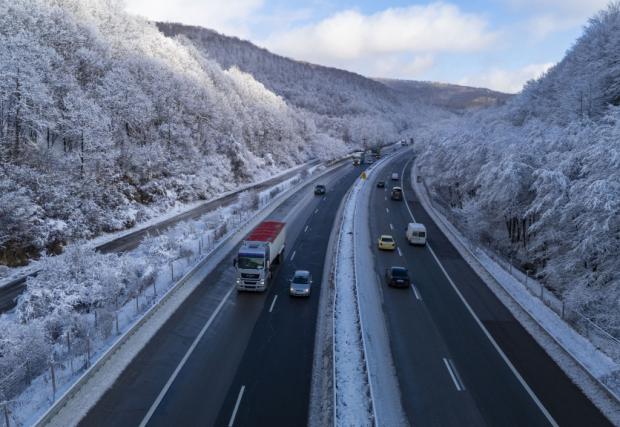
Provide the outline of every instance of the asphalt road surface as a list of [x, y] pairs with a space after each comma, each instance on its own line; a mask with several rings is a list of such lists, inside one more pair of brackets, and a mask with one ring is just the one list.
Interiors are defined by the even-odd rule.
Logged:
[[[193, 425], [251, 425], [294, 426], [307, 424], [316, 319], [325, 253], [335, 215], [343, 196], [361, 170], [347, 165], [319, 180], [329, 189], [326, 196], [313, 196], [312, 185], [297, 193], [274, 212], [269, 219], [287, 221], [286, 261], [276, 269], [270, 288], [263, 294], [230, 292], [234, 283], [235, 273], [231, 263], [232, 255], [211, 273], [128, 367], [115, 384], [81, 422], [85, 426], [137, 426], [146, 421], [148, 426]], [[288, 297], [288, 280], [295, 269], [309, 269], [315, 278], [311, 296], [305, 300]], [[221, 309], [158, 404], [152, 405], [199, 332], [221, 303]], [[150, 409], [151, 417], [144, 419]]]
[[[568, 378], [485, 285], [431, 220], [415, 196], [410, 184], [411, 155], [397, 157], [382, 173], [372, 177], [369, 183], [374, 186], [374, 180], [386, 180], [386, 189], [375, 188], [371, 200], [370, 226], [371, 236], [378, 238], [379, 234], [393, 234], [399, 249], [393, 252], [379, 252], [374, 241], [372, 250], [376, 255], [377, 284], [382, 290], [382, 303], [387, 322], [391, 348], [401, 391], [403, 405], [410, 424], [426, 426], [535, 426], [550, 425], [554, 421], [562, 426], [597, 426], [610, 425], [608, 421]], [[405, 237], [405, 230], [411, 219], [406, 202], [417, 221], [426, 224], [430, 244], [445, 270], [486, 329], [530, 388], [531, 393], [522, 384], [462, 301], [428, 247], [410, 246]], [[387, 287], [385, 280], [385, 269], [394, 265], [408, 267], [413, 287], [403, 289]], [[393, 185], [404, 187], [406, 201], [392, 201], [388, 193]], [[391, 172], [404, 172], [403, 181], [391, 181]]]

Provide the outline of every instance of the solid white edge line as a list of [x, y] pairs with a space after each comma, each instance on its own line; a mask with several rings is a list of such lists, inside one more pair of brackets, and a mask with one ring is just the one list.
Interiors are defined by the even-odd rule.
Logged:
[[418, 291], [414, 284], [412, 282], [411, 287], [411, 288], [417, 300], [422, 300], [421, 296]]
[[296, 251], [293, 251], [292, 255], [290, 256], [289, 261], [293, 261], [294, 258], [296, 254]]
[[245, 385], [242, 385], [233, 411], [230, 420], [229, 419], [228, 427], [233, 427], [237, 412], [239, 408], [241, 400], [243, 396], [245, 389]]
[[201, 330], [197, 337], [194, 340], [192, 344], [175, 370], [172, 374], [145, 416], [139, 426], [141, 427], [145, 427], [150, 420], [152, 416], [181, 370], [204, 335], [213, 322], [215, 318], [219, 313], [235, 288], [236, 287], [231, 287], [208, 320]]
[[[478, 325], [509, 368], [539, 408], [543, 414], [552, 425], [558, 427], [557, 423], [523, 378], [480, 320], [446, 271], [439, 259], [427, 241], [426, 246], [449, 282]], [[408, 211], [414, 222], [417, 222], [410, 209], [406, 197], [404, 190], [403, 192], [403, 198]], [[407, 166], [412, 160], [408, 160], [403, 167], [401, 178], [401, 188], [404, 189], [403, 182], [403, 178], [404, 172]]]
[[449, 364], [450, 365], [455, 376], [462, 390], [466, 390], [466, 388], [463, 381], [459, 374], [457, 369], [452, 359], [447, 359]]
[[273, 309], [275, 304], [278, 297], [278, 295], [275, 295], [273, 300], [271, 304], [269, 309], [269, 313], [271, 313]]
[[444, 356], [443, 361], [448, 371], [457, 390], [458, 391], [462, 391], [462, 389], [456, 378], [451, 366], [446, 358]]

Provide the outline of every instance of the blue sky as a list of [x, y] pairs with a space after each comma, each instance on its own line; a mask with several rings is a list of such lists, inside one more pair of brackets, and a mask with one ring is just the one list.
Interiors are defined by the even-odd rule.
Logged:
[[125, 0], [128, 11], [154, 19], [180, 22], [212, 28], [222, 33], [247, 39], [276, 53], [302, 60], [347, 69], [367, 76], [438, 81], [487, 87], [508, 92], [517, 92], [527, 80], [538, 76], [563, 57], [579, 36], [588, 19], [607, 4], [606, 0], [491, 0], [417, 1], [396, 0], [388, 1], [264, 0]]

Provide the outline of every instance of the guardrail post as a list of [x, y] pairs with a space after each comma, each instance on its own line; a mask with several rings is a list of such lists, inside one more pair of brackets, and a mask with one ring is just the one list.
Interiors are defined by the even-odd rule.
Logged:
[[55, 375], [54, 364], [53, 359], [50, 365], [51, 376], [52, 388], [53, 394], [52, 401], [55, 401], [56, 391], [56, 379]]
[[544, 303], [544, 288], [542, 282], [540, 285], [540, 298]]
[[87, 356], [86, 365], [88, 367], [90, 367], [91, 352], [90, 345], [90, 334], [88, 333], [86, 337], [86, 351], [87, 349], [86, 356]]
[[115, 325], [116, 333], [118, 336], [119, 332], [119, 328], [118, 311], [118, 295], [116, 295], [115, 298]]
[[564, 319], [565, 311], [565, 303], [566, 302], [562, 301], [561, 314], [561, 318]]
[[6, 402], [2, 402], [4, 415], [5, 423], [6, 427], [10, 427], [10, 421], [9, 416], [8, 403], [10, 402], [4, 401]]
[[171, 261], [170, 263], [171, 277], [171, 281], [174, 282], [174, 261]]

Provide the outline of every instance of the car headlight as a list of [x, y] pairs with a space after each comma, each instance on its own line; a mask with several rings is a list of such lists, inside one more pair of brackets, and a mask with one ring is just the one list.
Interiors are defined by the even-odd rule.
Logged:
[[264, 285], [265, 284], [265, 280], [260, 280], [260, 285]]

